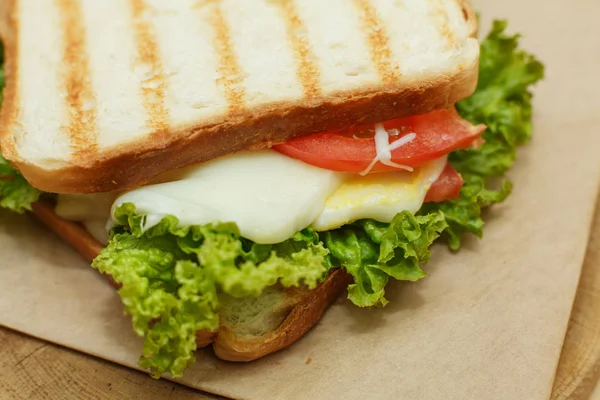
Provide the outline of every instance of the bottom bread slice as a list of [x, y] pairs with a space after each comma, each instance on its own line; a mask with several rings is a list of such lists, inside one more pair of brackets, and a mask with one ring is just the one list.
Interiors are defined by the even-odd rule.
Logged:
[[338, 269], [331, 272], [327, 278], [316, 288], [312, 290], [304, 289], [279, 290], [284, 293], [278, 301], [266, 304], [262, 312], [268, 318], [279, 315], [283, 315], [284, 319], [279, 325], [265, 329], [261, 332], [255, 333], [246, 331], [244, 321], [232, 321], [231, 311], [225, 307], [220, 312], [222, 321], [217, 335], [213, 343], [214, 352], [220, 359], [241, 362], [254, 360], [289, 346], [300, 338], [318, 322], [323, 313], [333, 301], [337, 299], [351, 282], [351, 278], [344, 270]]
[[[217, 358], [229, 361], [243, 362], [252, 361], [287, 347], [299, 339], [318, 322], [323, 313], [351, 282], [351, 277], [342, 268], [331, 271], [326, 279], [314, 289], [300, 288], [284, 288], [277, 285], [266, 289], [260, 296], [239, 298], [225, 295], [220, 296], [220, 327], [214, 331], [198, 331], [196, 335], [198, 348], [212, 345]], [[45, 201], [39, 201], [32, 205], [32, 211], [35, 216], [82, 255], [90, 264], [103, 248], [102, 244], [95, 240], [80, 224], [62, 219], [54, 213], [54, 205]], [[108, 276], [112, 284], [118, 288], [118, 283]]]

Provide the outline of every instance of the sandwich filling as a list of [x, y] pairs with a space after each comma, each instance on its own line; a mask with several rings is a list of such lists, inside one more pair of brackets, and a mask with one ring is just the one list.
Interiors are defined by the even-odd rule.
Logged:
[[[456, 110], [440, 110], [427, 114], [295, 139], [268, 150], [238, 153], [168, 174], [146, 186], [123, 193], [57, 196], [56, 213], [66, 219], [81, 222], [105, 247], [92, 266], [121, 284], [119, 292], [136, 333], [145, 338], [140, 364], [158, 377], [165, 372], [178, 377], [195, 359], [196, 331], [218, 329], [220, 298], [257, 296], [277, 284], [285, 287], [302, 286], [314, 289], [333, 268], [344, 268], [355, 280], [348, 288], [348, 299], [360, 307], [386, 305], [385, 288], [390, 279], [415, 281], [427, 276], [421, 267], [429, 259], [431, 243], [443, 235], [452, 250], [458, 250], [464, 233], [482, 236], [481, 209], [504, 200], [513, 188], [503, 177], [515, 160], [517, 147], [527, 142], [531, 135], [531, 98], [529, 87], [543, 76], [543, 66], [530, 55], [516, 48], [518, 36], [504, 35], [505, 23], [497, 21], [481, 48], [479, 85], [474, 95], [456, 105]], [[0, 156], [0, 206], [23, 212], [40, 195]]]
[[[57, 214], [63, 218], [81, 222], [101, 241], [106, 242], [109, 235], [97, 228], [108, 219], [107, 231], [117, 222], [113, 216], [118, 206], [128, 203], [135, 205], [137, 212], [144, 215], [143, 231], [156, 225], [166, 216], [175, 216], [181, 225], [201, 225], [226, 221], [235, 223], [243, 237], [259, 244], [274, 244], [287, 240], [297, 232], [308, 227], [320, 232], [336, 229], [362, 219], [371, 219], [389, 224], [401, 211], [416, 213], [425, 201], [443, 201], [458, 197], [463, 178], [447, 163], [447, 154], [457, 149], [471, 147], [479, 142], [485, 126], [474, 126], [462, 118], [452, 109], [380, 123], [352, 127], [339, 131], [307, 136], [276, 146], [271, 150], [238, 153], [158, 177], [158, 182], [120, 195], [107, 194], [80, 196], [58, 196]], [[109, 213], [108, 202], [115, 200]]]
[[63, 218], [84, 223], [88, 230], [101, 242], [108, 244], [108, 230], [118, 222], [114, 217], [117, 207], [127, 203], [134, 204], [138, 213], [146, 215], [142, 226], [143, 232], [155, 226], [167, 215], [175, 216], [181, 225], [201, 225], [226, 221], [236, 224], [242, 237], [260, 244], [273, 244], [285, 241], [304, 228], [310, 227], [317, 231], [332, 230], [361, 219], [369, 218], [388, 223], [401, 211], [416, 213], [421, 207], [432, 184], [437, 181], [447, 165], [446, 156], [426, 163], [411, 172], [405, 171], [389, 172], [364, 176], [321, 169], [270, 150], [245, 152], [221, 158], [183, 171], [171, 177], [172, 181], [145, 186], [125, 193], [115, 198], [115, 194], [59, 195], [55, 212]]

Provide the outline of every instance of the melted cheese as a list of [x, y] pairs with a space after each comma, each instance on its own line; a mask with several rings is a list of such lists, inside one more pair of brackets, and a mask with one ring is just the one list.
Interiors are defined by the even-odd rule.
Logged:
[[196, 225], [220, 222], [236, 222], [242, 236], [258, 243], [276, 243], [286, 240], [299, 230], [311, 226], [317, 230], [331, 230], [358, 219], [371, 218], [388, 223], [398, 213], [404, 210], [415, 212], [420, 208], [430, 186], [440, 175], [446, 164], [446, 157], [431, 162], [413, 172], [397, 171], [360, 176], [321, 169], [269, 150], [255, 152], [244, 152], [221, 158], [174, 173], [169, 176], [170, 182], [153, 184], [133, 190], [120, 196], [112, 204], [113, 195], [60, 195], [56, 212], [67, 219], [82, 221], [97, 238], [101, 236], [98, 231], [99, 226], [112, 226], [109, 217], [119, 205], [130, 202], [136, 205], [138, 212], [146, 214], [144, 230], [156, 225], [165, 215], [175, 215], [182, 225]]

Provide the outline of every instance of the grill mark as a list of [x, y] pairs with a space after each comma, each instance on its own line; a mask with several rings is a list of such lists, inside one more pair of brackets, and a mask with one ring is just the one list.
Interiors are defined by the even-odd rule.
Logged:
[[144, 20], [144, 16], [149, 10], [145, 0], [129, 0], [130, 5], [132, 12], [132, 20], [134, 32], [134, 37], [137, 56], [137, 67], [143, 70], [147, 70], [146, 77], [142, 79], [140, 89], [142, 98], [142, 102], [147, 116], [146, 122], [149, 128], [156, 134], [168, 130], [168, 112], [165, 106], [165, 96], [166, 82], [164, 70], [160, 56], [158, 42], [155, 32], [151, 24]]
[[303, 87], [304, 95], [309, 101], [321, 96], [320, 77], [320, 70], [314, 61], [315, 57], [307, 37], [306, 29], [298, 14], [293, 0], [272, 0], [271, 2], [278, 6], [285, 20], [288, 39], [292, 46], [295, 56], [297, 64], [297, 69], [296, 74]]
[[68, 110], [68, 123], [61, 127], [64, 133], [68, 136], [73, 152], [72, 158], [76, 160], [91, 154], [97, 150], [97, 138], [96, 121], [97, 117], [94, 94], [91, 85], [84, 26], [82, 11], [78, 0], [56, 0], [55, 4], [58, 8], [62, 32], [62, 62], [60, 74], [62, 75], [62, 85], [67, 94], [65, 99]]
[[[0, 113], [1, 117], [0, 121], [1, 125], [0, 129], [2, 142], [2, 152], [6, 155], [17, 155], [15, 139], [12, 135], [12, 129], [17, 119], [20, 112], [20, 88], [19, 84], [20, 72], [18, 68], [20, 28], [19, 19], [19, 4], [17, 0], [8, 0], [9, 14], [8, 23], [11, 39], [4, 42], [5, 52], [4, 56], [7, 80], [7, 84], [3, 91], [3, 105]], [[7, 138], [11, 140], [3, 140]]]
[[359, 12], [363, 30], [366, 34], [371, 57], [379, 76], [385, 84], [395, 84], [399, 79], [401, 74], [397, 63], [393, 61], [393, 57], [390, 46], [390, 41], [383, 23], [377, 15], [375, 8], [370, 4], [369, 0], [353, 0], [353, 1]]
[[214, 44], [219, 60], [218, 71], [221, 77], [216, 80], [222, 88], [225, 98], [228, 103], [228, 112], [232, 114], [242, 113], [245, 109], [245, 90], [242, 85], [243, 81], [243, 73], [236, 55], [233, 49], [233, 45], [231, 40], [229, 27], [221, 9], [221, 0], [204, 0], [198, 3], [197, 8], [208, 6], [209, 13], [207, 19], [214, 32]]
[[446, 49], [456, 49], [457, 39], [455, 33], [449, 26], [449, 16], [446, 8], [443, 3], [443, 0], [428, 0], [428, 6], [429, 4], [431, 18], [434, 20], [438, 30], [444, 42]]

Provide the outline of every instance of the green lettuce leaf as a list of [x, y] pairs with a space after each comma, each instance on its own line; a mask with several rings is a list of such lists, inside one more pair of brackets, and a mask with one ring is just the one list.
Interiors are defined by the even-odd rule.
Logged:
[[519, 35], [505, 35], [507, 21], [495, 21], [491, 31], [481, 45], [479, 82], [475, 94], [457, 104], [457, 108], [462, 117], [475, 124], [485, 123], [487, 129], [483, 136], [485, 142], [479, 149], [460, 150], [450, 154], [449, 159], [452, 164], [463, 176], [465, 183], [460, 193], [460, 197], [446, 202], [425, 204], [419, 213], [423, 215], [433, 212], [442, 211], [446, 217], [448, 225], [444, 233], [452, 250], [460, 249], [462, 234], [469, 232], [481, 238], [483, 231], [482, 208], [504, 201], [510, 193], [512, 188], [511, 182], [505, 179], [497, 190], [491, 189], [494, 185], [496, 178], [503, 176], [515, 162], [517, 148], [526, 143], [531, 138], [532, 130], [532, 95], [529, 90], [532, 85], [544, 77], [544, 66], [530, 54], [518, 48]]
[[532, 136], [532, 108], [531, 101], [532, 95], [528, 88], [544, 77], [544, 66], [530, 54], [518, 48], [519, 35], [508, 35], [504, 33], [507, 25], [507, 21], [495, 21], [491, 31], [481, 45], [479, 82], [476, 92], [470, 97], [457, 104], [457, 109], [464, 118], [475, 124], [484, 123], [488, 128], [483, 137], [486, 143], [479, 149], [458, 151], [451, 154], [450, 159], [454, 166], [462, 173], [472, 173], [486, 177], [503, 176], [515, 161], [517, 147], [526, 143]]
[[425, 203], [418, 214], [427, 215], [431, 213], [442, 212], [448, 225], [442, 234], [447, 238], [449, 247], [453, 250], [458, 250], [461, 245], [461, 239], [464, 233], [471, 233], [481, 238], [483, 234], [483, 227], [484, 223], [481, 214], [483, 209], [497, 203], [503, 202], [510, 194], [512, 190], [512, 183], [507, 180], [503, 180], [499, 190], [491, 190], [486, 188], [486, 180], [480, 176], [473, 174], [464, 174], [463, 176], [465, 181], [459, 197], [455, 199], [439, 203]]
[[353, 276], [355, 282], [348, 287], [348, 298], [355, 304], [362, 307], [387, 304], [385, 297], [385, 287], [390, 277], [399, 280], [416, 281], [426, 276], [420, 265], [428, 261], [430, 254], [430, 246], [443, 230], [448, 227], [443, 213], [437, 212], [419, 216], [415, 216], [409, 212], [405, 211], [396, 215], [390, 224], [381, 223], [371, 220], [363, 220], [336, 230], [322, 233], [322, 238], [333, 259], [333, 264], [341, 266]]
[[135, 206], [128, 203], [117, 208], [115, 216], [121, 225], [113, 229], [110, 243], [93, 262], [93, 267], [110, 276], [122, 286], [119, 292], [127, 314], [131, 315], [133, 327], [137, 334], [144, 337], [144, 345], [139, 365], [149, 370], [157, 377], [166, 372], [175, 377], [182, 375], [184, 369], [195, 361], [194, 353], [196, 349], [195, 332], [205, 329], [212, 330], [218, 328], [218, 292], [226, 293], [234, 297], [257, 296], [266, 288], [279, 283], [285, 287], [304, 285], [312, 289], [325, 277], [330, 265], [328, 253], [315, 232], [309, 229], [299, 232], [285, 242], [275, 245], [260, 245], [241, 238], [235, 224], [226, 224], [180, 227], [176, 217], [167, 216], [160, 223], [144, 232], [142, 228], [145, 216], [136, 213]]
[[[0, 207], [9, 209], [16, 212], [21, 213], [27, 210], [31, 210], [31, 204], [39, 199], [40, 193], [37, 189], [33, 188], [24, 178], [0, 153]], [[3, 50], [0, 42], [0, 106], [2, 102], [2, 90], [5, 86], [5, 79], [3, 65]]]
[[31, 204], [39, 199], [41, 192], [30, 185], [20, 173], [5, 159], [0, 155], [0, 207], [8, 209], [15, 212], [22, 213], [27, 210], [31, 210]]

